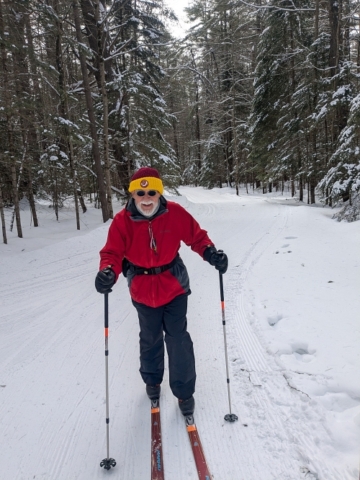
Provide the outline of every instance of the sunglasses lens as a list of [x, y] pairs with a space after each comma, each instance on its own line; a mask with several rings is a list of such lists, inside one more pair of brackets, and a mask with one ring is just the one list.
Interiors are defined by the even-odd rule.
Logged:
[[[145, 192], [146, 193], [144, 190], [140, 190], [136, 192], [137, 196], [141, 197], [145, 196]], [[157, 192], [154, 190], [149, 190], [147, 193], [148, 195], [152, 197], [156, 195]]]

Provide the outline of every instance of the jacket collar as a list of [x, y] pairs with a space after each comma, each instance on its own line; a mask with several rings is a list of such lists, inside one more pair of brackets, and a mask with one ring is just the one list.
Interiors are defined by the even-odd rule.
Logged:
[[159, 207], [156, 213], [151, 217], [147, 217], [141, 214], [136, 207], [135, 203], [133, 198], [130, 198], [130, 199], [127, 203], [125, 208], [130, 214], [131, 219], [135, 221], [146, 220], [151, 221], [164, 213], [168, 212], [167, 205], [167, 200], [161, 195], [159, 199], [160, 203]]

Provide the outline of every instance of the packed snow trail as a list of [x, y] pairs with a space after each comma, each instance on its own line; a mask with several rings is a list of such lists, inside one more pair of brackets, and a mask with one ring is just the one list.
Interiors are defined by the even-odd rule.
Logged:
[[[94, 290], [94, 279], [98, 266], [98, 251], [104, 244], [109, 224], [36, 250], [1, 257], [0, 415], [1, 421], [0, 480], [86, 480], [108, 479], [139, 480], [151, 478], [149, 402], [138, 369], [138, 319], [130, 300], [125, 279], [121, 277], [109, 298], [110, 455], [118, 464], [108, 472], [100, 468], [99, 463], [106, 455], [103, 323], [103, 297]], [[332, 410], [327, 409], [297, 381], [305, 375], [298, 369], [285, 367], [282, 358], [270, 348], [258, 314], [263, 292], [268, 282], [276, 282], [276, 276], [267, 269], [263, 276], [257, 273], [279, 247], [303, 215], [315, 215], [315, 210], [267, 201], [262, 197], [236, 196], [227, 192], [182, 188], [182, 197], [173, 198], [186, 207], [209, 233], [216, 246], [228, 254], [231, 263], [224, 279], [226, 316], [233, 412], [240, 417], [234, 425], [223, 421], [228, 409], [218, 273], [187, 247], [182, 247], [181, 254], [189, 271], [192, 293], [189, 298], [188, 325], [194, 342], [197, 370], [196, 408], [195, 417], [204, 449], [214, 480], [349, 480], [357, 478], [358, 469], [350, 449], [340, 448], [331, 426]], [[169, 388], [166, 371], [161, 397], [162, 433], [165, 476], [168, 480], [198, 479], [182, 417]], [[341, 394], [352, 398], [346, 412], [359, 415], [359, 398], [349, 390]], [[312, 384], [331, 385], [325, 372], [312, 373]], [[303, 359], [312, 355], [312, 350], [294, 346], [294, 353]], [[347, 433], [351, 439], [358, 440], [359, 430], [354, 427]]]

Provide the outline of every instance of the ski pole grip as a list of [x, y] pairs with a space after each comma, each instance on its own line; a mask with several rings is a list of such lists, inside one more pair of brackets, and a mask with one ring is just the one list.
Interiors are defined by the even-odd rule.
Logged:
[[220, 294], [221, 302], [224, 302], [224, 297], [223, 280], [223, 276], [221, 272], [219, 272], [219, 276], [220, 290]]
[[[224, 302], [224, 297], [223, 280], [223, 276], [221, 272], [219, 272], [220, 290], [221, 303], [222, 302]], [[224, 253], [223, 250], [218, 250], [219, 255]]]

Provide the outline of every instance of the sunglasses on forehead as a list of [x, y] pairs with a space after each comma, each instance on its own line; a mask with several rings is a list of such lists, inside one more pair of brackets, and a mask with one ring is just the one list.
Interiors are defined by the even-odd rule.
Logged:
[[136, 195], [140, 197], [146, 196], [145, 195], [146, 193], [150, 196], [152, 197], [156, 195], [157, 193], [158, 192], [154, 190], [150, 190], [146, 192], [147, 191], [142, 190], [138, 190], [137, 192], [136, 190]]

